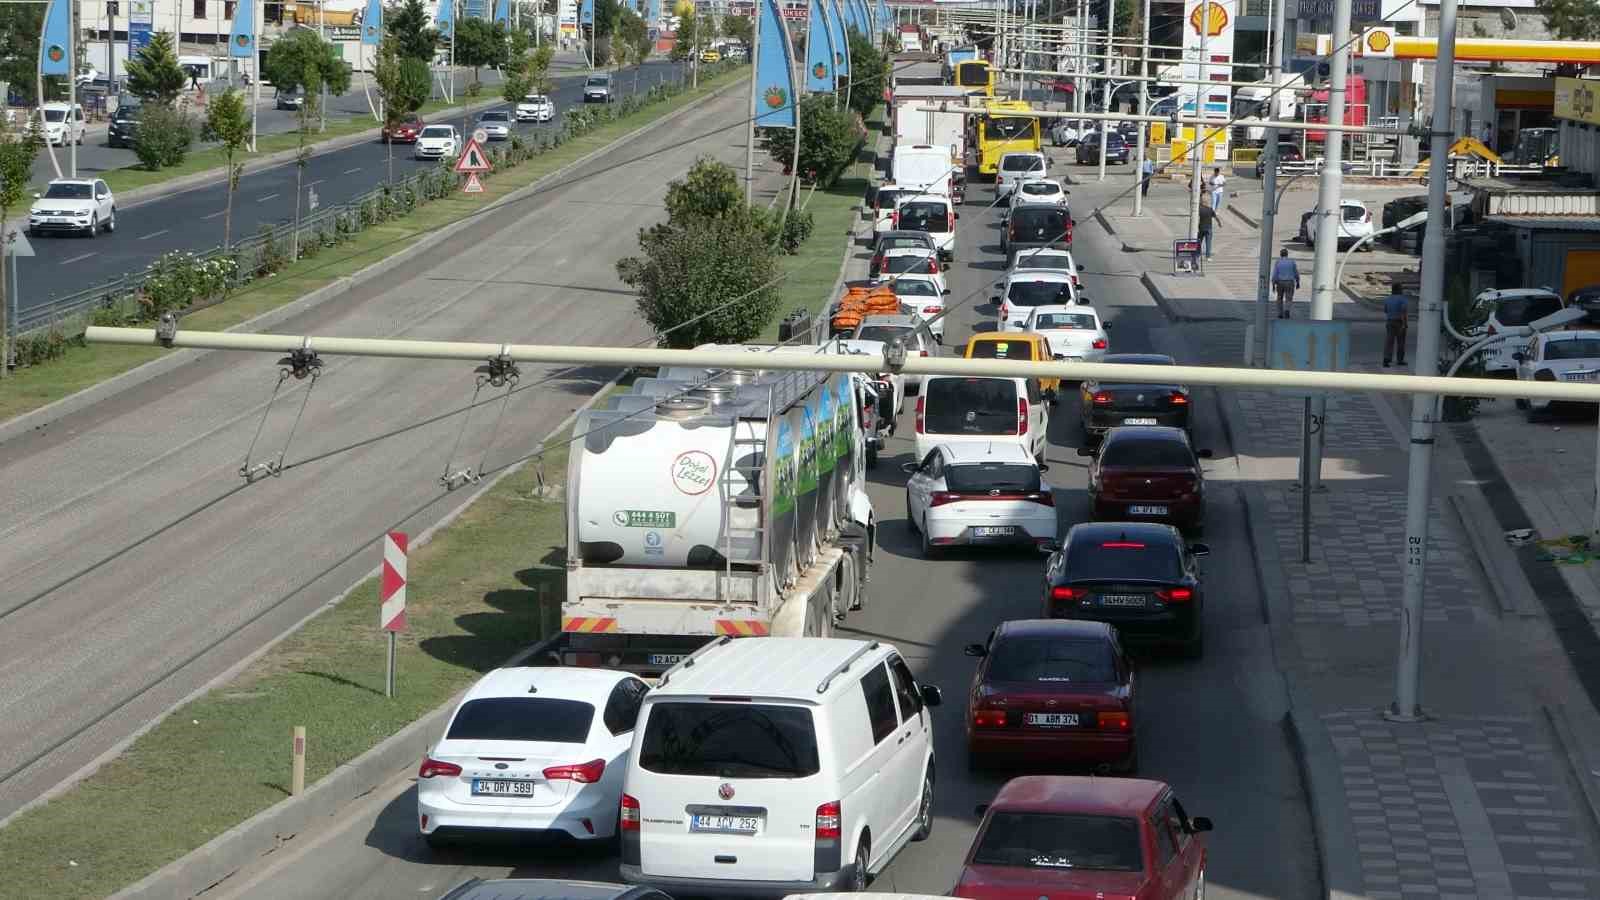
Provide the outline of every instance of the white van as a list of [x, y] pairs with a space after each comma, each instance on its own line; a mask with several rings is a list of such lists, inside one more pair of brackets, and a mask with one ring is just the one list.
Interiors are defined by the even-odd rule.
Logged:
[[864, 889], [870, 875], [883, 869], [906, 843], [931, 833], [934, 766], [930, 708], [942, 702], [937, 688], [917, 683], [903, 657], [889, 643], [825, 638], [732, 637], [720, 637], [664, 673], [641, 710], [621, 797], [621, 878], [628, 883], [650, 885], [676, 896], [721, 894], [779, 897], [794, 893]]
[[1048, 158], [1042, 153], [1034, 151], [1004, 153], [999, 160], [996, 193], [997, 199], [1006, 199], [1022, 182], [1044, 180], [1048, 178]]
[[1020, 443], [1039, 461], [1043, 462], [1047, 444], [1048, 406], [1037, 378], [985, 377], [949, 375], [927, 375], [924, 379], [915, 414], [915, 460], [923, 460], [931, 450], [942, 444], [985, 443], [1007, 441]]
[[896, 145], [893, 153], [891, 167], [891, 180], [900, 188], [951, 196], [952, 184], [957, 169], [949, 147], [926, 144]]

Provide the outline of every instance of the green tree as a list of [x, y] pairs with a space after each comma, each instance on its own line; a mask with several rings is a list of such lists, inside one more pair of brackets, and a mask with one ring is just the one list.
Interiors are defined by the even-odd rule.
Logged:
[[722, 36], [738, 41], [748, 47], [752, 44], [754, 28], [753, 18], [746, 16], [727, 15], [722, 19]]
[[504, 26], [484, 19], [474, 18], [464, 18], [456, 23], [455, 52], [455, 62], [459, 65], [471, 66], [473, 70], [474, 83], [481, 90], [480, 68], [486, 66], [496, 67], [504, 65], [508, 57], [508, 44]]
[[374, 79], [383, 101], [386, 124], [391, 124], [420, 109], [431, 94], [431, 75], [426, 61], [398, 54], [399, 42], [386, 39], [380, 43], [374, 70]]
[[34, 97], [37, 91], [36, 82], [39, 45], [45, 11], [44, 4], [2, 4], [0, 8], [0, 78], [24, 96]]
[[155, 31], [149, 44], [140, 50], [136, 57], [128, 60], [126, 66], [128, 91], [145, 102], [166, 105], [172, 105], [191, 79], [178, 62], [171, 33]]
[[654, 42], [650, 36], [648, 26], [642, 17], [631, 10], [624, 10], [618, 36], [622, 44], [627, 46], [629, 59], [637, 66], [641, 65], [647, 60], [654, 48]]
[[[865, 135], [865, 129], [859, 116], [853, 110], [838, 108], [831, 95], [813, 94], [801, 99], [799, 112], [802, 123], [799, 168], [804, 177], [818, 181], [823, 187], [830, 186], [853, 159]], [[765, 129], [768, 150], [774, 160], [787, 168], [793, 162], [794, 144], [794, 129]]]
[[669, 54], [669, 58], [674, 61], [681, 61], [689, 58], [697, 52], [696, 48], [699, 42], [698, 35], [698, 17], [692, 12], [686, 11], [680, 18], [675, 34], [675, 43]]
[[1595, 0], [1536, 0], [1536, 9], [1547, 18], [1549, 31], [1557, 38], [1563, 40], [1592, 40], [1600, 38], [1600, 3]]
[[853, 27], [848, 36], [851, 61], [850, 107], [864, 118], [882, 101], [884, 90], [888, 83], [890, 61], [887, 56], [877, 50], [869, 40]]
[[403, 0], [385, 10], [384, 25], [387, 37], [395, 41], [395, 52], [398, 57], [420, 60], [426, 64], [431, 63], [439, 43], [439, 34], [429, 25], [430, 17], [422, 0]]
[[[29, 185], [32, 179], [32, 167], [42, 140], [38, 119], [30, 116], [30, 123], [26, 131], [19, 134], [0, 133], [0, 235], [9, 234], [8, 221], [29, 200]], [[0, 335], [9, 334], [5, 320], [6, 310], [10, 308], [9, 283], [5, 267], [7, 255], [0, 249]], [[6, 359], [0, 355], [0, 379], [6, 376]], [[5, 127], [0, 120], [0, 130]]]
[[[637, 308], [655, 330], [668, 333], [661, 341], [667, 347], [690, 348], [705, 342], [736, 343], [757, 337], [772, 319], [782, 298], [775, 285], [778, 273], [776, 255], [766, 232], [749, 216], [737, 215], [692, 219], [640, 232], [641, 255], [617, 261], [618, 277], [638, 291]], [[740, 302], [729, 305], [729, 299], [738, 297]]]
[[263, 75], [277, 90], [286, 92], [302, 89], [308, 98], [301, 108], [302, 113], [313, 106], [311, 95], [320, 93], [324, 88], [332, 95], [341, 95], [348, 90], [351, 82], [351, 72], [338, 47], [309, 28], [293, 28], [272, 44], [263, 66]]
[[225, 155], [228, 175], [228, 188], [224, 218], [224, 249], [231, 247], [231, 208], [243, 166], [235, 163], [236, 156], [249, 144], [252, 130], [250, 114], [241, 90], [231, 89], [208, 100], [204, 137], [219, 144]]
[[547, 41], [534, 50], [528, 57], [526, 72], [531, 87], [534, 92], [541, 94], [548, 94], [553, 88], [548, 74], [553, 61], [555, 46]]
[[730, 166], [709, 157], [700, 157], [690, 168], [683, 179], [669, 182], [664, 200], [670, 224], [676, 225], [691, 219], [724, 217], [745, 207], [744, 190], [737, 171]]
[[133, 142], [133, 149], [140, 162], [147, 170], [156, 171], [164, 167], [176, 166], [184, 160], [193, 140], [193, 124], [187, 115], [179, 112], [174, 104], [155, 102], [147, 103], [142, 109]]

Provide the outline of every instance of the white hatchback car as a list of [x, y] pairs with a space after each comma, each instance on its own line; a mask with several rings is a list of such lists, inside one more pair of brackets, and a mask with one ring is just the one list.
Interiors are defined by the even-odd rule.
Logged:
[[[1347, 248], [1364, 239], [1369, 238], [1374, 234], [1375, 229], [1370, 212], [1362, 201], [1345, 199], [1340, 202], [1340, 216], [1337, 241], [1340, 248]], [[1313, 209], [1302, 215], [1299, 237], [1309, 246], [1314, 247], [1317, 236], [1317, 210]], [[1372, 250], [1372, 243], [1369, 239], [1365, 245], [1367, 250]]]
[[911, 274], [937, 277], [942, 284], [944, 268], [941, 264], [936, 252], [919, 247], [898, 247], [884, 251], [878, 274], [874, 278], [875, 283], [889, 282], [901, 275]]
[[428, 125], [420, 132], [414, 147], [414, 156], [418, 159], [452, 159], [461, 151], [461, 144], [456, 128], [451, 125]]
[[417, 806], [419, 829], [431, 845], [455, 835], [476, 832], [536, 831], [564, 833], [580, 841], [609, 839], [615, 835], [626, 762], [638, 713], [650, 686], [628, 672], [572, 667], [501, 668], [488, 673], [470, 689], [452, 715], [441, 739], [431, 748], [418, 771]]
[[1033, 307], [1024, 321], [1023, 330], [1040, 334], [1045, 340], [1054, 359], [1063, 360], [1100, 363], [1109, 351], [1109, 323], [1103, 322], [1093, 306], [1081, 305], [1056, 305]]
[[[1519, 381], [1555, 381], [1589, 383], [1600, 383], [1600, 330], [1567, 330], [1548, 332], [1536, 335], [1524, 346], [1514, 352], [1513, 357], [1517, 366], [1516, 376]], [[1553, 401], [1532, 401], [1520, 398], [1515, 405], [1528, 411], [1529, 418], [1553, 405]]]
[[[1525, 327], [1564, 308], [1565, 304], [1561, 296], [1546, 288], [1517, 288], [1513, 289], [1493, 289], [1480, 292], [1474, 299], [1474, 307], [1487, 307], [1487, 317], [1481, 328], [1482, 335], [1502, 333], [1514, 328]], [[1519, 367], [1514, 355], [1522, 343], [1514, 339], [1507, 339], [1486, 348], [1481, 358], [1485, 373], [1503, 377], [1513, 377]], [[1481, 336], [1474, 332], [1473, 337]]]
[[1007, 440], [988, 443], [940, 444], [918, 462], [907, 462], [901, 467], [909, 476], [906, 491], [907, 522], [920, 536], [924, 558], [951, 546], [1024, 546], [1046, 551], [1057, 536], [1057, 514], [1052, 487], [1041, 479], [1045, 470], [1022, 445]]
[[1077, 267], [1071, 251], [1045, 247], [1017, 251], [1008, 261], [1008, 274], [1024, 271], [1059, 271], [1069, 274], [1074, 285], [1081, 289], [1081, 270]]
[[1012, 206], [1039, 205], [1057, 206], [1065, 209], [1069, 208], [1068, 199], [1069, 193], [1058, 180], [1050, 179], [1039, 179], [1041, 180], [1022, 182], [1010, 196]]
[[1004, 153], [999, 160], [996, 190], [997, 200], [1004, 200], [1023, 182], [1042, 180], [1048, 177], [1048, 159], [1043, 153], [1035, 151]]
[[955, 253], [957, 228], [956, 221], [959, 217], [950, 198], [943, 194], [919, 193], [900, 199], [891, 221], [893, 229], [924, 232], [933, 237], [941, 260], [952, 260]]
[[105, 181], [98, 179], [57, 179], [50, 182], [45, 192], [36, 195], [29, 213], [27, 228], [29, 234], [35, 236], [48, 232], [73, 232], [93, 237], [101, 230], [112, 232], [116, 227], [116, 200]]
[[528, 95], [515, 106], [515, 116], [518, 122], [548, 122], [553, 121], [555, 113], [554, 102], [547, 95]]

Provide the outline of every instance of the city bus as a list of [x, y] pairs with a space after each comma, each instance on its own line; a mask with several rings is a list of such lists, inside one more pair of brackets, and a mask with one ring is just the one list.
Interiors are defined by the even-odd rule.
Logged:
[[984, 96], [994, 97], [994, 74], [989, 62], [982, 59], [968, 59], [957, 62], [953, 67], [952, 82], [959, 87], [981, 89]]
[[979, 173], [985, 175], [997, 175], [1000, 156], [1010, 152], [1037, 152], [1042, 150], [1040, 120], [1029, 114], [1032, 110], [1029, 102], [1017, 100], [990, 100], [983, 103], [987, 113], [970, 117], [970, 137], [967, 145], [972, 148]]

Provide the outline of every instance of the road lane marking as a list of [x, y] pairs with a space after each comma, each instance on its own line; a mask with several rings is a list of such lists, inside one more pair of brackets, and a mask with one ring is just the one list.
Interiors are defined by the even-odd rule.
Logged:
[[258, 198], [257, 202], [265, 202], [276, 198], [280, 195], [276, 193]]
[[169, 233], [170, 229], [163, 229], [158, 231], [141, 236], [138, 240], [147, 240], [164, 234]]
[[224, 211], [219, 211], [212, 214], [207, 215], [202, 217], [202, 220], [208, 220], [224, 215]]
[[67, 265], [96, 255], [96, 252], [87, 252], [61, 261], [60, 265]]
[[344, 171], [342, 174], [346, 174], [346, 175], [359, 173], [359, 172], [363, 171], [362, 167], [356, 167]]

